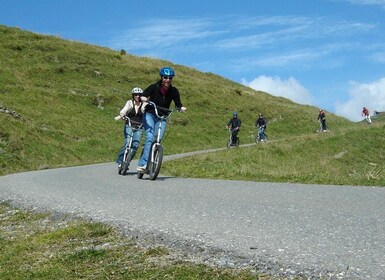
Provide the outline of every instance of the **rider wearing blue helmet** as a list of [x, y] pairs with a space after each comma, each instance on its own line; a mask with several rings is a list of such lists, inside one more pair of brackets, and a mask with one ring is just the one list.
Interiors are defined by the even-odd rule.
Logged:
[[169, 67], [164, 67], [162, 68], [161, 68], [159, 73], [161, 77], [167, 76], [172, 77], [176, 76], [175, 75], [175, 73], [173, 69]]
[[[159, 70], [160, 80], [145, 89], [142, 95], [142, 101], [153, 101], [157, 106], [165, 108], [170, 108], [172, 100], [177, 108], [182, 112], [186, 111], [186, 107], [182, 105], [178, 89], [172, 85], [172, 81], [175, 76], [175, 71], [169, 67], [164, 67]], [[156, 129], [159, 125], [160, 121], [155, 114], [155, 109], [151, 106], [146, 106], [144, 115], [143, 116], [143, 123], [146, 134], [146, 138], [142, 155], [138, 163], [137, 171], [144, 171], [146, 167], [152, 142], [154, 141], [156, 134]], [[160, 138], [162, 139], [167, 125], [166, 120], [163, 120]]]
[[237, 112], [233, 112], [233, 116], [228, 122], [226, 126], [229, 130], [230, 128], [232, 132], [232, 144], [230, 145], [234, 146], [236, 142], [237, 136], [238, 133], [241, 126], [241, 121], [238, 117], [238, 113]]

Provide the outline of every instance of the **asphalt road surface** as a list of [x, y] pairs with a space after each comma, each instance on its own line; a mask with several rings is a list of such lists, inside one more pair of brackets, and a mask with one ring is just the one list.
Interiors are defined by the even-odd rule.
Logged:
[[[290, 277], [306, 275], [314, 279], [322, 277], [326, 279], [385, 279], [385, 187], [328, 186], [197, 179], [168, 177], [160, 175], [156, 181], [150, 181], [146, 175], [143, 180], [137, 179], [136, 173], [130, 170], [128, 176], [119, 176], [114, 162], [87, 166], [43, 170], [9, 175], [0, 177], [0, 201], [10, 201], [18, 206], [32, 207], [40, 211], [53, 211], [72, 214], [114, 225], [129, 233], [137, 235], [139, 240], [148, 240], [191, 253], [197, 260], [225, 267], [250, 266], [272, 274]], [[137, 167], [135, 160], [131, 165]]]

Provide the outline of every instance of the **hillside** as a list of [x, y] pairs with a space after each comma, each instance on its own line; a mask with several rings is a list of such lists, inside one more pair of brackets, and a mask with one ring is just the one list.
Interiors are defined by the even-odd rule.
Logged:
[[[158, 72], [160, 68], [167, 65], [173, 67], [177, 74], [173, 84], [180, 90], [182, 101], [188, 109], [187, 114], [174, 114], [165, 140], [165, 153], [170, 154], [225, 146], [228, 135], [225, 125], [233, 111], [238, 111], [243, 123], [240, 137], [243, 144], [253, 141], [253, 122], [261, 111], [269, 120], [269, 135], [276, 140], [309, 134], [313, 134], [318, 127], [317, 116], [318, 111], [315, 107], [296, 104], [284, 98], [275, 97], [267, 93], [257, 91], [210, 73], [204, 73], [191, 68], [151, 58], [139, 57], [105, 48], [34, 33], [4, 26], [0, 26], [0, 125], [0, 175], [15, 172], [45, 168], [113, 161], [122, 143], [122, 123], [114, 121], [114, 117], [126, 102], [130, 91], [135, 86], [146, 87], [158, 79]], [[327, 112], [329, 126], [333, 131], [358, 125]]]
[[[376, 114], [372, 116], [371, 117], [372, 121], [376, 123], [385, 123], [385, 112], [376, 112]], [[363, 121], [366, 122], [366, 120]]]

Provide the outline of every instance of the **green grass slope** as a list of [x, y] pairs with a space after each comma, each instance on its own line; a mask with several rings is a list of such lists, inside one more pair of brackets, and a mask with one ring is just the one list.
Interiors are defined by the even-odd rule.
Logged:
[[162, 172], [184, 177], [190, 177], [257, 181], [268, 182], [289, 182], [315, 184], [352, 185], [385, 186], [385, 170], [384, 127], [364, 127], [360, 129], [351, 129], [337, 133], [319, 133], [319, 135], [306, 135], [298, 137], [293, 137], [239, 149], [231, 149], [168, 162], [163, 167]]
[[[135, 86], [146, 87], [158, 79], [158, 72], [160, 68], [167, 65], [173, 67], [177, 74], [174, 84], [180, 90], [182, 101], [189, 111], [185, 114], [174, 114], [164, 143], [167, 154], [221, 147], [225, 146], [228, 136], [225, 126], [233, 111], [238, 111], [243, 124], [240, 134], [241, 143], [253, 143], [255, 131], [253, 124], [258, 114], [263, 113], [269, 120], [268, 132], [270, 139], [284, 141], [290, 138], [318, 135], [317, 108], [294, 103], [289, 100], [251, 89], [211, 73], [203, 73], [194, 69], [166, 61], [130, 55], [124, 52], [38, 34], [4, 26], [0, 26], [0, 138], [0, 175], [29, 170], [114, 161], [122, 143], [122, 123], [115, 121], [113, 117], [117, 114], [130, 96], [130, 90]], [[358, 129], [363, 126], [327, 112], [327, 123], [335, 137], [347, 129]], [[307, 154], [304, 148], [301, 153]]]
[[[377, 114], [373, 116], [371, 116], [372, 121], [375, 123], [381, 123], [385, 124], [385, 112], [377, 112]], [[366, 120], [363, 121], [366, 122]]]

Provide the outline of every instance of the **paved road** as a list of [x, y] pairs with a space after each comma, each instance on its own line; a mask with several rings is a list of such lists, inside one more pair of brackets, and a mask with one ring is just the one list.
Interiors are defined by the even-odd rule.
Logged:
[[179, 178], [159, 176], [158, 181], [138, 180], [133, 172], [125, 176], [118, 176], [115, 164], [107, 163], [94, 165], [29, 172], [0, 177], [0, 201], [9, 200], [18, 205], [75, 214], [115, 225], [127, 231], [156, 240], [167, 245], [201, 253], [201, 260], [214, 262], [218, 265], [252, 265], [264, 271], [289, 276], [305, 273], [316, 279], [320, 274], [329, 279], [385, 279], [385, 187], [363, 187], [304, 185]]

